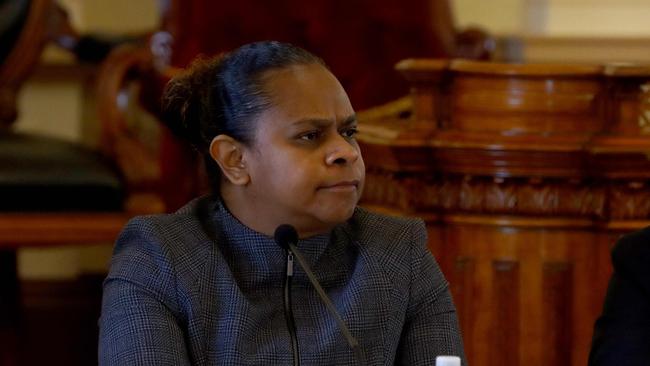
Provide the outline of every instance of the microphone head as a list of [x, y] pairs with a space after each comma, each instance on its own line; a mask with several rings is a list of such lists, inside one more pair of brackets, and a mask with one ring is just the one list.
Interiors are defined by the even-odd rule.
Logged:
[[286, 224], [282, 224], [276, 228], [274, 234], [274, 238], [277, 244], [283, 249], [288, 250], [289, 248], [289, 243], [293, 243], [293, 244], [297, 243], [298, 239], [298, 235], [296, 229], [292, 225]]

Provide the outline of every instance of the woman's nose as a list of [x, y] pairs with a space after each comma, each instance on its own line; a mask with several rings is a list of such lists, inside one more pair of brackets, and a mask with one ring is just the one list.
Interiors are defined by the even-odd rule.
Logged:
[[327, 165], [343, 165], [352, 163], [358, 160], [360, 155], [358, 145], [351, 140], [345, 138], [345, 137], [338, 135], [330, 145], [326, 158]]

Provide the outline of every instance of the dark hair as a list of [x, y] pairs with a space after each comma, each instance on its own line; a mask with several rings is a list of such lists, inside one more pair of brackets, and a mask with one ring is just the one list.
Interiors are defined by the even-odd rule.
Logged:
[[213, 138], [220, 134], [225, 134], [245, 144], [252, 143], [255, 127], [252, 122], [262, 112], [271, 106], [271, 97], [264, 88], [264, 77], [266, 72], [295, 65], [316, 64], [325, 65], [321, 59], [305, 50], [287, 43], [271, 41], [247, 44], [231, 52], [211, 58], [198, 57], [186, 71], [171, 80], [166, 86], [163, 97], [163, 115], [166, 123], [174, 133], [188, 140], [204, 158], [206, 170], [215, 191], [219, 184], [220, 170], [209, 154], [209, 147]]

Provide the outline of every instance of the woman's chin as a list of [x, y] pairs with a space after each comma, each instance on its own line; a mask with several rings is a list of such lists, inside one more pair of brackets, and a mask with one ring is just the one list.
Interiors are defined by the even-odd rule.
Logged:
[[356, 204], [355, 205], [341, 206], [332, 209], [322, 213], [319, 217], [320, 221], [321, 221], [333, 227], [346, 221], [352, 217]]

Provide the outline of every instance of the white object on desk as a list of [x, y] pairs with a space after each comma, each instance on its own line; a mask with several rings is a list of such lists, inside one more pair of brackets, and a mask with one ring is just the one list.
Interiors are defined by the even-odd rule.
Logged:
[[456, 356], [437, 356], [435, 365], [438, 366], [461, 366], [461, 361], [460, 357]]

